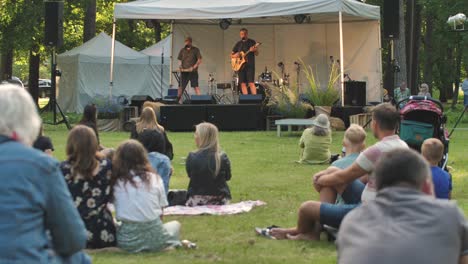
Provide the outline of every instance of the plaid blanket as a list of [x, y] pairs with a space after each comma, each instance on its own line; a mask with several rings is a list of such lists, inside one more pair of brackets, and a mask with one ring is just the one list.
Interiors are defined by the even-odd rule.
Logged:
[[242, 201], [242, 202], [225, 205], [218, 205], [198, 206], [194, 207], [180, 206], [173, 206], [165, 208], [163, 212], [164, 215], [229, 215], [243, 213], [251, 211], [253, 207], [266, 205], [266, 203], [262, 201], [256, 200], [258, 201]]

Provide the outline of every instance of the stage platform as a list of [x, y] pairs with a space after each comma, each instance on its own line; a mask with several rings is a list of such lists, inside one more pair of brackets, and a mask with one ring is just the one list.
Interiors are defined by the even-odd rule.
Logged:
[[169, 105], [161, 106], [160, 111], [160, 124], [170, 131], [194, 131], [194, 126], [204, 121], [212, 123], [216, 125], [220, 131], [242, 131], [265, 130], [266, 122], [266, 115], [263, 110], [261, 104], [240, 104], [224, 105], [209, 104], [205, 105]]
[[[184, 104], [182, 105], [165, 105], [160, 107], [160, 122], [168, 131], [193, 131], [195, 125], [205, 121], [215, 124], [220, 131], [245, 131], [266, 130], [266, 119], [269, 109], [261, 104]], [[350, 124], [350, 116], [363, 113], [363, 107], [345, 106], [346, 107], [334, 106], [332, 110], [331, 116], [340, 118], [344, 121], [346, 129]]]

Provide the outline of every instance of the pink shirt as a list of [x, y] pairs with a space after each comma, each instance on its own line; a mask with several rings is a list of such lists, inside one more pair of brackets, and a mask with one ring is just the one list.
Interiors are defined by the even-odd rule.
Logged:
[[356, 160], [356, 163], [364, 170], [369, 173], [369, 180], [362, 194], [361, 200], [364, 202], [376, 199], [375, 198], [376, 192], [375, 180], [371, 173], [374, 169], [377, 162], [384, 153], [389, 152], [393, 150], [403, 148], [408, 150], [408, 145], [400, 139], [398, 135], [392, 135], [384, 138], [372, 146], [368, 148], [363, 152], [359, 156]]

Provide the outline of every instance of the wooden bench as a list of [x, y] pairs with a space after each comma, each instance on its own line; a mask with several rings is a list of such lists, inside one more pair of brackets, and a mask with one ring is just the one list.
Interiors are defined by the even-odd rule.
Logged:
[[292, 126], [310, 126], [313, 124], [313, 120], [311, 119], [281, 119], [275, 121], [275, 125], [277, 126], [277, 136], [280, 137], [281, 137], [281, 126], [287, 126], [288, 128], [288, 130], [289, 134], [292, 130]]

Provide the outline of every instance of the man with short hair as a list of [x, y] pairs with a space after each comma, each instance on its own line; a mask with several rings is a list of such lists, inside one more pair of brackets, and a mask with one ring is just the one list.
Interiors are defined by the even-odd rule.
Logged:
[[250, 53], [246, 56], [247, 61], [241, 70], [238, 71], [238, 76], [242, 94], [248, 94], [247, 89], [247, 85], [249, 86], [251, 94], [256, 94], [257, 92], [255, 84], [255, 56], [258, 56], [259, 53], [256, 41], [248, 37], [248, 31], [246, 28], [242, 28], [239, 33], [241, 40], [236, 43], [232, 50], [231, 58], [238, 58], [240, 53], [241, 52]]
[[181, 72], [181, 76], [180, 85], [178, 91], [178, 98], [179, 102], [189, 82], [192, 88], [194, 88], [196, 96], [201, 94], [199, 86], [198, 77], [198, 68], [202, 61], [202, 57], [199, 49], [192, 45], [192, 37], [189, 36], [185, 38], [185, 45], [180, 51], [178, 55], [179, 65], [179, 69]]
[[355, 264], [395, 264], [409, 264], [420, 263], [429, 264], [452, 263], [468, 263], [468, 225], [462, 212], [455, 204], [444, 200], [438, 200], [433, 197], [433, 189], [429, 165], [419, 154], [412, 150], [406, 149], [398, 149], [386, 153], [379, 161], [374, 171], [378, 193], [374, 202], [365, 204], [349, 213], [343, 221], [337, 238], [338, 258], [338, 263]]
[[[401, 148], [408, 149], [408, 145], [396, 135], [396, 130], [400, 120], [400, 114], [390, 103], [385, 103], [377, 106], [373, 109], [371, 126], [374, 136], [380, 141], [363, 151], [351, 166], [344, 170], [332, 167], [328, 169], [318, 173], [313, 176], [314, 184], [323, 187], [343, 186], [369, 174], [372, 172], [377, 162], [384, 153]], [[368, 181], [362, 195], [362, 201], [364, 202], [375, 199], [375, 179], [372, 177], [368, 177]]]
[[34, 103], [31, 97], [24, 89], [20, 89], [10, 84], [0, 85], [0, 198], [0, 263], [90, 263], [89, 257], [80, 251], [86, 247], [87, 234], [84, 224], [74, 204], [57, 161], [45, 154], [31, 147], [39, 132], [41, 121]]
[[[316, 185], [316, 189], [320, 194], [320, 201], [308, 201], [303, 203], [299, 209], [297, 226], [293, 228], [272, 228], [269, 230], [255, 229], [259, 234], [268, 233], [272, 237], [279, 239], [306, 240], [320, 240], [321, 225], [327, 225], [333, 227], [338, 228], [345, 215], [350, 211], [359, 206], [364, 185], [360, 180], [356, 180], [345, 186], [327, 187], [321, 188]], [[363, 128], [357, 125], [351, 125], [346, 131], [344, 136], [343, 143], [347, 151], [347, 156], [335, 162], [330, 166], [343, 169], [351, 165], [356, 159], [365, 147], [366, 132]], [[339, 194], [345, 204], [334, 204]]]

